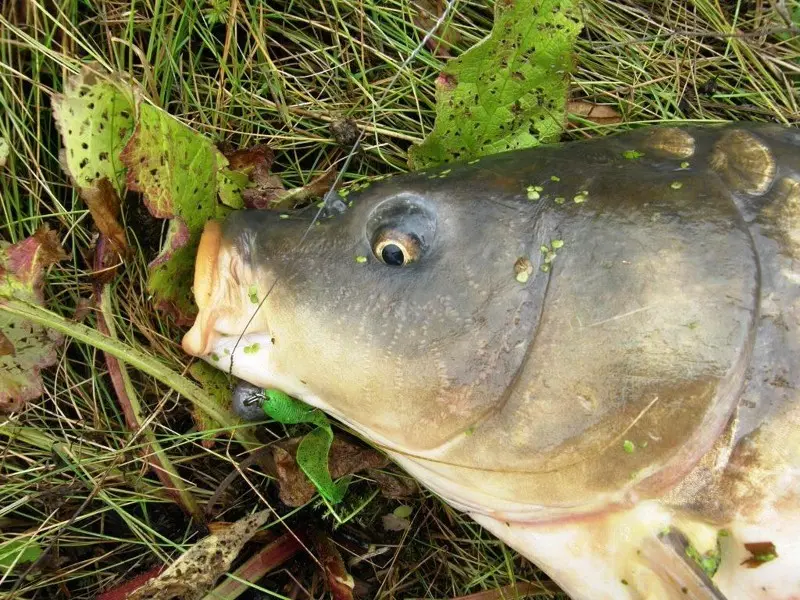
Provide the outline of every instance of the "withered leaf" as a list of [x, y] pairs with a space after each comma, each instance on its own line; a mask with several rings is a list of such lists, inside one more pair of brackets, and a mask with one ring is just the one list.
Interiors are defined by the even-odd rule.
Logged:
[[[432, 30], [443, 14], [446, 3], [442, 0], [415, 0], [413, 4], [414, 9], [413, 22], [421, 31], [422, 35]], [[426, 43], [427, 47], [436, 55], [445, 58], [450, 58], [449, 49], [461, 40], [461, 35], [457, 29], [450, 26], [445, 20], [437, 29], [434, 35], [430, 37]]]
[[265, 144], [261, 144], [253, 147], [235, 150], [224, 154], [229, 163], [228, 168], [231, 170], [241, 172], [249, 175], [256, 167], [269, 171], [274, 160], [274, 151]]
[[354, 579], [347, 571], [340, 552], [329, 536], [319, 531], [313, 531], [311, 535], [316, 555], [322, 567], [326, 587], [332, 596], [333, 600], [353, 600]]
[[[5, 313], [0, 314], [0, 412], [12, 412], [20, 409], [27, 401], [39, 397], [43, 391], [40, 370], [56, 363], [56, 347], [63, 337], [51, 330]], [[67, 258], [55, 232], [44, 226], [32, 236], [12, 245], [0, 241], [0, 303], [11, 298], [37, 304], [43, 304], [44, 271], [51, 265]]]
[[304, 186], [287, 191], [275, 200], [271, 208], [278, 210], [289, 208], [310, 199], [324, 197], [336, 179], [337, 172], [333, 167]]
[[100, 233], [108, 239], [114, 250], [122, 256], [126, 256], [129, 250], [124, 229], [119, 221], [120, 207], [119, 197], [113, 185], [109, 179], [104, 177], [93, 181], [89, 186], [80, 188], [81, 195]]
[[264, 510], [239, 520], [235, 523], [202, 539], [168, 567], [161, 575], [151, 580], [128, 596], [128, 600], [170, 600], [177, 597], [183, 600], [196, 600], [203, 597], [212, 587], [216, 580], [229, 570], [231, 564], [243, 547], [266, 521], [270, 511]]
[[368, 476], [376, 482], [382, 495], [387, 498], [394, 499], [401, 499], [413, 496], [418, 495], [420, 491], [419, 487], [415, 481], [406, 475], [396, 475], [377, 469], [369, 469], [367, 472]]
[[622, 122], [622, 116], [612, 106], [597, 104], [583, 100], [575, 100], [567, 102], [567, 110], [568, 114], [575, 115], [598, 124], [605, 125], [617, 124]]

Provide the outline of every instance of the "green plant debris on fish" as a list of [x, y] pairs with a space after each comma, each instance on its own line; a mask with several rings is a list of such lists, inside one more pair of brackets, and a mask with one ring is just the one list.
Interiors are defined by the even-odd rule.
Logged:
[[251, 303], [256, 304], [260, 303], [259, 302], [258, 289], [256, 285], [251, 285], [248, 289], [248, 297]]
[[631, 454], [635, 452], [635, 443], [630, 440], [624, 440], [623, 445], [623, 450], [627, 453]]
[[409, 164], [414, 170], [454, 160], [472, 159], [508, 150], [530, 147], [558, 140], [563, 130], [569, 77], [574, 65], [574, 44], [582, 25], [579, 9], [572, 0], [519, 0], [509, 3], [501, 2], [495, 3], [495, 18], [491, 35], [448, 63], [436, 82], [437, 113], [434, 127], [423, 142], [409, 150]]
[[254, 354], [258, 352], [260, 348], [260, 344], [258, 343], [253, 343], [249, 345], [248, 345], [243, 348], [243, 352], [246, 354]]
[[717, 548], [704, 554], [700, 554], [695, 547], [690, 544], [687, 546], [685, 551], [687, 556], [691, 559], [710, 577], [714, 576], [718, 569], [721, 561], [721, 554], [718, 542]]
[[363, 255], [358, 255], [360, 256], [356, 256], [355, 261], [360, 264], [363, 264], [367, 262], [367, 257]]
[[749, 568], [756, 568], [765, 563], [770, 562], [779, 557], [774, 542], [764, 541], [766, 542], [759, 542], [745, 543], [744, 547], [751, 555], [740, 564]]
[[677, 190], [681, 189], [683, 185], [681, 182], [677, 181], [670, 183], [670, 185], [671, 189], [676, 190]]
[[625, 150], [622, 154], [625, 159], [633, 160], [641, 158], [645, 154], [641, 152], [636, 150]]
[[526, 283], [533, 271], [533, 266], [530, 260], [526, 257], [519, 257], [514, 265], [515, 278], [520, 283]]

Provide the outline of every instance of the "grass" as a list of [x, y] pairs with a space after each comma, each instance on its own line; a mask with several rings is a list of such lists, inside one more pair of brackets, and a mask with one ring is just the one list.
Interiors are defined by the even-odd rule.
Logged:
[[[348, 147], [332, 133], [331, 126], [350, 118], [367, 133], [344, 178], [348, 183], [364, 176], [405, 170], [408, 145], [422, 140], [434, 120], [434, 81], [445, 58], [426, 46], [397, 74], [431, 24], [419, 18], [414, 4], [404, 0], [285, 1], [215, 0], [203, 3], [156, 0], [94, 2], [87, 0], [21, 0], [4, 4], [0, 29], [0, 135], [11, 142], [12, 155], [0, 174], [0, 238], [14, 243], [45, 222], [58, 231], [72, 258], [52, 270], [47, 290], [48, 306], [74, 334], [81, 324], [96, 329], [101, 306], [95, 302], [91, 262], [94, 234], [91, 218], [60, 169], [49, 96], [83, 60], [91, 59], [143, 81], [151, 100], [219, 143], [235, 147], [267, 142], [276, 152], [276, 168], [288, 187], [303, 185], [344, 159]], [[88, 598], [180, 553], [206, 532], [172, 503], [141, 450], [155, 438], [193, 499], [202, 507], [242, 457], [242, 448], [224, 435], [209, 447], [207, 434], [194, 429], [186, 398], [197, 386], [186, 374], [189, 362], [178, 346], [182, 331], [155, 315], [141, 283], [163, 230], [132, 201], [124, 214], [137, 253], [108, 286], [121, 357], [144, 357], [128, 370], [149, 430], [129, 432], [112, 386], [103, 350], [91, 344], [91, 335], [67, 338], [57, 365], [46, 373], [44, 397], [0, 423], [0, 541], [24, 537], [50, 550], [31, 573], [19, 568], [0, 578], [0, 596], [12, 598]], [[744, 119], [799, 122], [800, 40], [797, 29], [798, 2], [685, 0], [664, 3], [587, 0], [572, 97], [613, 106], [622, 116], [622, 123], [602, 126], [573, 117], [563, 139], [577, 139], [647, 123]], [[399, 504], [375, 494], [374, 483], [360, 479], [340, 512], [349, 519], [332, 534], [346, 559], [369, 555], [350, 570], [369, 598], [453, 598], [541, 577], [534, 567], [468, 520], [424, 492], [408, 501], [414, 508], [411, 531], [389, 535], [380, 528], [380, 518]], [[232, 521], [265, 504], [276, 509], [268, 529], [307, 526], [330, 529], [335, 521], [318, 500], [296, 511], [282, 506], [268, 478], [255, 468], [233, 485], [219, 519]], [[482, 38], [491, 27], [491, 8], [478, 1], [456, 1], [446, 21], [454, 56]], [[302, 554], [258, 584], [271, 595], [246, 597], [307, 597], [299, 590], [322, 590], [312, 558]], [[274, 426], [261, 432], [262, 438], [278, 439], [292, 432]]]

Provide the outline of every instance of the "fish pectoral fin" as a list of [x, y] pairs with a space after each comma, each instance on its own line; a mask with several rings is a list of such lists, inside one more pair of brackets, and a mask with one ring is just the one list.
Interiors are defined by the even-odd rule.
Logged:
[[641, 555], [659, 577], [673, 585], [675, 590], [680, 590], [682, 597], [700, 600], [726, 600], [726, 596], [719, 590], [701, 565], [702, 558], [693, 549], [687, 537], [679, 530], [671, 527], [654, 537], [645, 538], [642, 544]]
[[477, 522], [534, 563], [546, 573], [574, 600], [727, 600], [689, 551], [690, 543], [682, 532], [671, 526], [675, 514], [661, 504], [645, 502], [630, 509], [566, 522], [545, 524], [504, 522], [493, 517], [477, 513], [471, 515]]

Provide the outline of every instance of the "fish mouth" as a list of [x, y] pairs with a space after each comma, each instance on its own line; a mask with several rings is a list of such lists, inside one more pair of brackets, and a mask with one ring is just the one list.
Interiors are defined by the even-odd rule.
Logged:
[[219, 293], [220, 281], [218, 274], [218, 259], [222, 236], [222, 227], [218, 221], [208, 221], [202, 233], [195, 261], [193, 291], [198, 309], [198, 315], [190, 330], [183, 336], [182, 343], [183, 350], [192, 356], [202, 356], [208, 354], [217, 340], [218, 336], [213, 327], [214, 321], [213, 312], [210, 308], [213, 304], [212, 299]]
[[268, 332], [264, 311], [256, 312], [259, 307], [250, 300], [248, 290], [258, 283], [253, 269], [243, 261], [235, 246], [226, 241], [222, 224], [213, 220], [206, 223], [199, 244], [195, 261], [193, 291], [198, 309], [198, 313], [194, 323], [182, 340], [182, 347], [187, 354], [198, 357], [208, 356], [225, 337], [238, 336], [245, 333]]

